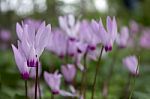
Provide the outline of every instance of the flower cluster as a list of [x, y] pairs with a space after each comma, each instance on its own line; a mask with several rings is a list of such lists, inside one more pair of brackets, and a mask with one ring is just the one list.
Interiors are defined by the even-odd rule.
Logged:
[[[18, 38], [17, 45], [19, 46], [15, 47], [12, 43], [12, 48], [14, 53], [15, 61], [23, 79], [26, 80], [30, 77], [38, 81], [42, 72], [42, 64], [40, 61], [40, 57], [45, 49], [53, 53], [59, 57], [63, 60], [65, 60], [61, 66], [61, 71], [57, 70], [53, 73], [44, 72], [44, 77], [45, 81], [50, 88], [51, 89], [51, 93], [55, 95], [58, 94], [65, 96], [84, 98], [85, 91], [83, 89], [79, 90], [75, 89], [74, 80], [78, 70], [83, 74], [83, 87], [86, 77], [84, 77], [84, 72], [85, 74], [87, 69], [86, 58], [98, 61], [98, 65], [99, 67], [101, 57], [104, 51], [107, 53], [112, 51], [114, 43], [118, 44], [118, 48], [123, 48], [127, 47], [129, 38], [129, 29], [125, 26], [121, 28], [120, 33], [118, 33], [116, 18], [114, 17], [112, 18], [108, 16], [106, 20], [106, 26], [103, 25], [102, 18], [98, 21], [94, 20], [90, 21], [84, 20], [81, 21], [71, 14], [65, 16], [60, 16], [58, 19], [59, 23], [59, 27], [51, 29], [51, 24], [46, 25], [46, 23], [40, 21], [36, 22], [35, 20], [24, 20], [21, 24], [17, 23], [16, 26], [16, 31]], [[131, 73], [135, 75], [139, 73], [139, 69], [137, 69], [138, 62], [135, 56], [130, 56], [123, 59], [123, 63]], [[69, 86], [70, 92], [62, 90], [60, 87], [61, 85], [61, 79], [63, 75], [65, 81]], [[94, 79], [93, 88], [93, 93], [95, 86], [95, 81]], [[37, 91], [37, 87], [35, 87], [35, 91]], [[132, 28], [136, 27], [133, 24]], [[142, 39], [141, 43], [145, 42]], [[82, 64], [82, 58], [84, 62]], [[38, 70], [37, 67], [41, 67]], [[35, 82], [35, 85], [39, 82]], [[96, 78], [97, 72], [95, 77]], [[81, 86], [82, 88], [82, 83]]]

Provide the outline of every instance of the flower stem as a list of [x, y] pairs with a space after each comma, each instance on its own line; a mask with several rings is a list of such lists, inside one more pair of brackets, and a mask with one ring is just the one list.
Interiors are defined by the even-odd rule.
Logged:
[[69, 40], [67, 40], [66, 49], [66, 65], [68, 62], [69, 54], [68, 56], [69, 52], [68, 54], [69, 46]]
[[54, 99], [54, 94], [51, 94], [51, 99]]
[[104, 47], [102, 45], [102, 47], [98, 60], [96, 68], [96, 70], [94, 78], [93, 86], [92, 89], [93, 87], [92, 92], [91, 99], [94, 99], [94, 95], [96, 82], [97, 78], [98, 71], [100, 66], [99, 67], [101, 60], [101, 58]]
[[38, 86], [39, 90], [38, 88], [39, 92], [39, 99], [42, 99], [41, 94], [40, 82], [38, 79]]
[[35, 99], [37, 99], [37, 92], [38, 80], [38, 65], [36, 68], [36, 73], [35, 86]]
[[25, 93], [26, 99], [28, 99], [27, 92], [27, 80], [25, 80]]
[[86, 64], [87, 66], [86, 62], [86, 58], [88, 53], [88, 51], [86, 51], [83, 58], [84, 58], [84, 71], [82, 73], [81, 88], [80, 92], [81, 91], [80, 95], [81, 94], [82, 95], [83, 94], [84, 99], [86, 99], [86, 78], [87, 68]]
[[114, 52], [112, 58], [113, 56], [110, 66], [111, 64], [108, 74], [109, 75], [105, 78], [107, 78], [103, 83], [103, 93], [102, 91], [103, 95], [103, 99], [107, 99], [108, 97], [109, 91], [109, 87], [110, 81], [113, 75], [114, 67], [115, 69], [116, 60], [118, 53], [117, 55], [118, 51], [116, 54], [116, 51]]
[[131, 99], [132, 95], [134, 90], [135, 82], [136, 77], [139, 66], [139, 64], [136, 69], [136, 75], [134, 75], [133, 86], [133, 87], [130, 94], [129, 99]]

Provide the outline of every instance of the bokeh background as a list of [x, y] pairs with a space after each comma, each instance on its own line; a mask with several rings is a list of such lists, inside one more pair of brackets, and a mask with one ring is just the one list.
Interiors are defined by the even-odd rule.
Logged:
[[[24, 19], [32, 19], [41, 21], [45, 20], [47, 23], [51, 23], [52, 27], [58, 27], [58, 16], [65, 15], [70, 13], [74, 14], [77, 18], [81, 19], [85, 19], [89, 20], [94, 19], [98, 20], [101, 17], [104, 21], [107, 16], [116, 16], [117, 21], [118, 25], [118, 30], [120, 30], [120, 27], [125, 26], [129, 27], [129, 29], [132, 29], [132, 25], [134, 24], [138, 26], [138, 30], [135, 34], [135, 44], [126, 49], [120, 50], [116, 52], [115, 47], [113, 51], [111, 52], [102, 60], [102, 64], [101, 68], [100, 77], [97, 84], [98, 88], [96, 92], [96, 97], [102, 97], [103, 81], [107, 79], [109, 68], [114, 64], [115, 68], [113, 71], [113, 77], [111, 78], [109, 91], [110, 93], [108, 99], [121, 99], [122, 90], [128, 80], [128, 71], [123, 67], [122, 62], [122, 58], [128, 55], [136, 54], [139, 60], [140, 73], [136, 80], [135, 86], [133, 94], [133, 99], [150, 99], [150, 46], [141, 46], [139, 42], [140, 42], [140, 37], [146, 30], [150, 35], [150, 0], [0, 0], [0, 99], [23, 99], [24, 95], [24, 82], [22, 81], [15, 63], [11, 47], [11, 43], [16, 44], [17, 40], [16, 34], [15, 30], [16, 22], [20, 22]], [[42, 71], [46, 70], [53, 71], [57, 68], [59, 68], [62, 63], [60, 59], [54, 55], [47, 51], [41, 56], [42, 64]], [[95, 63], [96, 62], [92, 61], [88, 63], [89, 67], [88, 78], [92, 81], [94, 74], [95, 67]], [[50, 98], [50, 93], [49, 89], [46, 85], [43, 80], [41, 82], [43, 86], [43, 99], [47, 99]], [[90, 90], [92, 86], [90, 81], [86, 83], [88, 87], [87, 96], [91, 96], [91, 90]], [[76, 86], [80, 85], [80, 74], [78, 77]], [[150, 36], [148, 36], [146, 40], [150, 42]], [[113, 63], [113, 56], [117, 61]], [[95, 99], [101, 99], [97, 98]]]

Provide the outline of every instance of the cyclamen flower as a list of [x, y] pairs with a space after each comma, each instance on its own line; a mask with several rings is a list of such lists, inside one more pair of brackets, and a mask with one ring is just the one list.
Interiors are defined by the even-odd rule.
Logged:
[[144, 48], [150, 49], [150, 30], [144, 30], [140, 38], [140, 46]]
[[71, 64], [67, 64], [65, 67], [65, 65], [61, 66], [61, 71], [67, 83], [72, 83], [73, 80], [76, 74], [76, 67], [75, 66]]
[[13, 44], [12, 47], [15, 59], [17, 66], [20, 72], [23, 79], [26, 80], [30, 77], [29, 76], [30, 67], [27, 66], [27, 64], [26, 60], [20, 52], [20, 49], [18, 45], [18, 50]]
[[105, 51], [111, 51], [112, 49], [113, 44], [115, 39], [116, 39], [117, 35], [117, 25], [115, 17], [113, 17], [112, 21], [111, 19], [108, 15], [106, 24], [107, 30], [107, 32], [105, 29], [102, 23], [101, 18], [98, 24], [97, 22], [93, 20], [92, 23], [92, 27], [95, 32], [98, 33], [100, 39], [102, 44], [103, 44], [103, 45], [105, 49]]
[[57, 73], [59, 72], [57, 71], [53, 74], [51, 74], [47, 72], [44, 72], [44, 78], [49, 87], [50, 87], [53, 94], [59, 94], [60, 90], [61, 79], [62, 75]]
[[66, 55], [69, 54], [67, 55], [74, 56], [77, 52], [77, 42], [68, 40], [68, 36], [64, 34], [64, 32], [60, 29], [56, 28], [58, 29], [54, 29], [51, 34], [50, 38], [48, 42], [47, 49], [54, 53], [60, 57], [62, 58]]
[[66, 50], [67, 46], [66, 48], [67, 41], [67, 37], [64, 33], [64, 32], [59, 29], [54, 29], [51, 34], [50, 38], [48, 42], [47, 49], [59, 56], [62, 57], [64, 57], [66, 54]]
[[6, 30], [4, 29], [0, 31], [0, 36], [1, 40], [2, 40], [6, 42], [10, 40], [11, 36], [11, 34], [9, 30]]
[[44, 78], [46, 82], [51, 89], [51, 90], [54, 95], [59, 94], [63, 96], [77, 97], [78, 95], [79, 94], [75, 93], [75, 91], [71, 89], [71, 92], [68, 92], [60, 89], [61, 79], [62, 75], [57, 73], [59, 72], [57, 71], [53, 74], [46, 72], [44, 72]]
[[44, 22], [38, 27], [40, 28], [36, 29], [30, 24], [22, 24], [22, 27], [18, 22], [16, 25], [16, 31], [20, 42], [19, 46], [21, 47], [22, 52], [24, 55], [27, 61], [27, 65], [30, 67], [35, 67], [39, 65], [39, 58], [41, 55], [45, 47], [47, 46], [48, 40], [50, 37], [51, 30], [51, 26], [49, 23], [46, 27]]
[[129, 24], [131, 33], [135, 34], [136, 33], [139, 31], [139, 26], [137, 22], [133, 20], [131, 20]]
[[123, 59], [123, 63], [130, 72], [134, 75], [138, 75], [139, 74], [138, 61], [136, 57], [137, 56], [129, 56]]
[[99, 38], [96, 33], [92, 30], [91, 25], [88, 21], [84, 20], [83, 20], [80, 25], [80, 30], [79, 37], [80, 41], [87, 44], [88, 46], [87, 45], [88, 49], [93, 50], [97, 49], [96, 48], [96, 46], [99, 42], [100, 41]]
[[129, 36], [129, 31], [127, 27], [122, 27], [120, 33], [121, 34], [118, 34], [116, 41], [116, 42], [120, 48], [122, 48], [126, 47], [128, 42]]
[[80, 23], [78, 20], [76, 21], [74, 16], [71, 14], [70, 14], [66, 16], [60, 16], [59, 19], [59, 24], [61, 29], [68, 35], [71, 40], [74, 40], [78, 38], [79, 29]]

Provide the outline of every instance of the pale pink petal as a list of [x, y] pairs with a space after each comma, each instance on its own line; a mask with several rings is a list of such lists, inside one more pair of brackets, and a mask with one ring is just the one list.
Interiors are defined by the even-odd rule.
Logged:
[[23, 31], [23, 30], [20, 24], [18, 22], [16, 25], [16, 29], [17, 35], [20, 40], [22, 39]]

